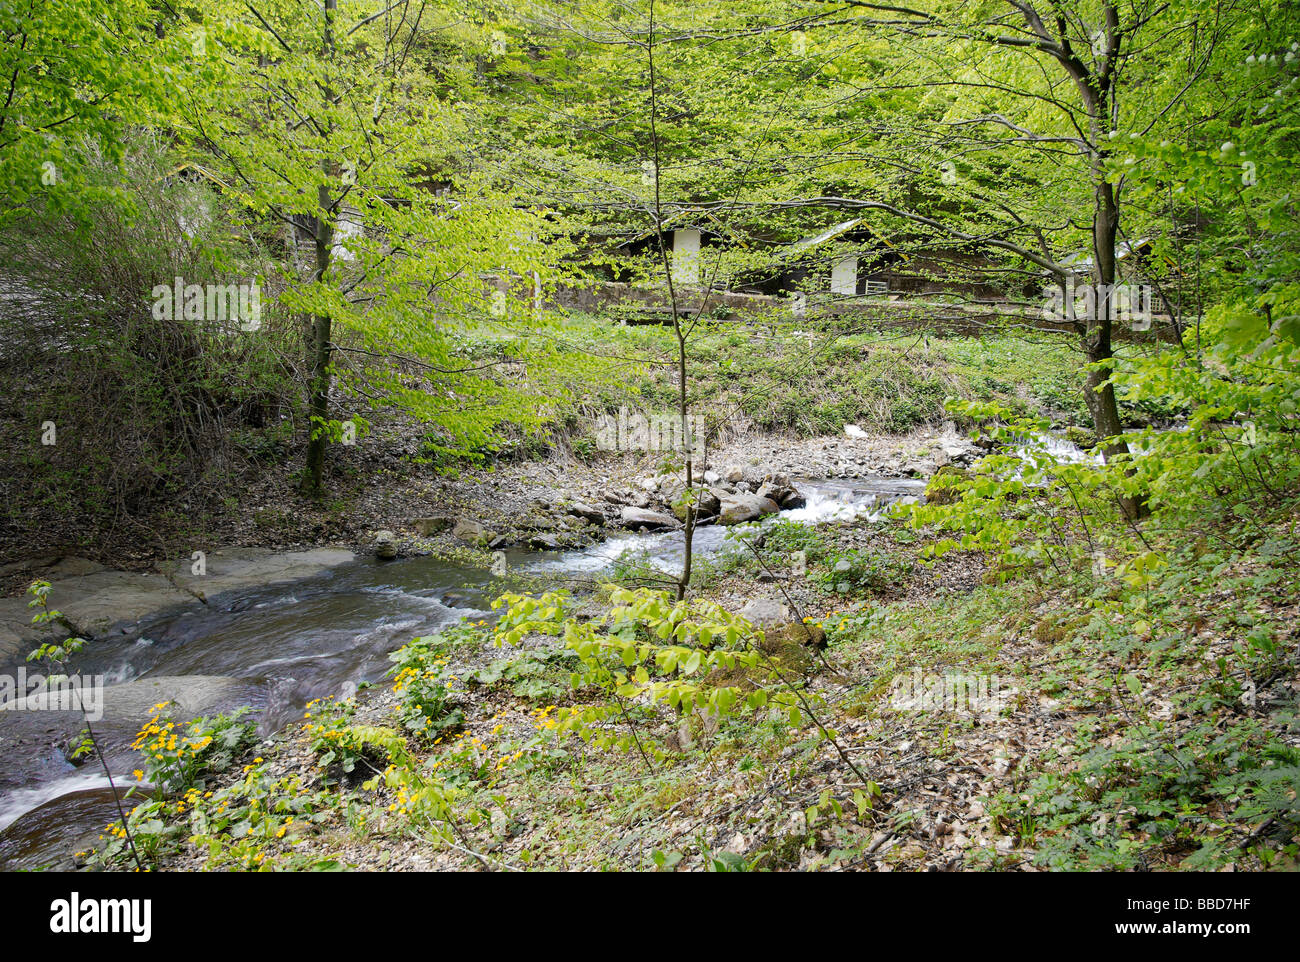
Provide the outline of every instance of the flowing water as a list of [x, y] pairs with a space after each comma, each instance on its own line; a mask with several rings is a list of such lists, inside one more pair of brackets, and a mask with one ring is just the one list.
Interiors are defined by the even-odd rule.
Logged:
[[[218, 703], [205, 714], [246, 704], [257, 710], [263, 731], [274, 732], [299, 715], [305, 703], [320, 696], [349, 693], [361, 681], [379, 681], [389, 666], [388, 654], [413, 638], [468, 617], [485, 616], [490, 602], [507, 585], [486, 571], [461, 567], [429, 556], [382, 562], [364, 558], [300, 581], [230, 593], [212, 599], [202, 609], [156, 616], [88, 645], [73, 672], [105, 675], [106, 685], [159, 676], [225, 676]], [[103, 770], [92, 762], [79, 769], [67, 762], [54, 743], [43, 750], [5, 759], [0, 780], [0, 868], [61, 863], [78, 846], [84, 847], [117, 813]], [[508, 555], [510, 569], [556, 584], [592, 579], [630, 552], [641, 552], [646, 561], [668, 572], [679, 572], [683, 551], [681, 532], [658, 534], [619, 533], [586, 549], [539, 553], [519, 552]], [[808, 505], [770, 517], [812, 523], [855, 517], [878, 521], [886, 505], [905, 496], [921, 497], [924, 481], [881, 480], [798, 482]], [[139, 764], [129, 749], [136, 725], [117, 729], [107, 720], [96, 728], [115, 775], [128, 773]], [[725, 539], [731, 528], [708, 526], [696, 530], [693, 548], [699, 557], [744, 549]], [[0, 714], [0, 724], [10, 724], [15, 716], [43, 713], [15, 712]]]

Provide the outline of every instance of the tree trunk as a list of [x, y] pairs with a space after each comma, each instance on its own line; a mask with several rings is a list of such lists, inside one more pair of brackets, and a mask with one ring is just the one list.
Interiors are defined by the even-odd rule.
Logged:
[[[1105, 179], [1104, 170], [1099, 163], [1093, 168], [1096, 178], [1093, 239], [1094, 252], [1095, 308], [1088, 319], [1084, 340], [1084, 352], [1090, 364], [1113, 358], [1112, 335], [1113, 298], [1117, 274], [1116, 253], [1119, 213], [1113, 185]], [[1129, 454], [1129, 447], [1119, 438], [1123, 429], [1113, 388], [1108, 382], [1109, 370], [1090, 369], [1086, 374], [1085, 401], [1092, 418], [1097, 439], [1117, 438], [1101, 447], [1107, 462], [1117, 456]], [[1135, 521], [1150, 514], [1143, 498], [1120, 497], [1120, 506], [1126, 517]]]
[[[315, 315], [312, 324], [309, 423], [309, 438], [303, 486], [308, 494], [318, 498], [322, 495], [325, 454], [328, 441], [329, 396], [331, 384], [330, 365], [332, 359], [331, 318], [327, 315]], [[329, 265], [333, 242], [333, 227], [330, 219], [331, 205], [328, 176], [336, 170], [328, 159], [322, 166], [327, 178], [318, 188], [318, 211], [315, 218], [315, 282], [321, 282]], [[323, 37], [323, 53], [328, 61], [333, 61], [334, 43], [332, 29], [334, 13], [337, 8], [337, 0], [324, 0]], [[327, 105], [333, 98], [333, 92], [327, 80], [323, 92]]]
[[[331, 318], [327, 315], [315, 315], [312, 320], [311, 371], [309, 435], [304, 483], [304, 489], [315, 498], [322, 494], [325, 454], [328, 441], [329, 396], [331, 384], [330, 364], [332, 359]], [[315, 281], [320, 282], [329, 264], [334, 233], [326, 214], [330, 201], [328, 188], [322, 184], [319, 191], [320, 213], [317, 217], [314, 230], [316, 262]]]

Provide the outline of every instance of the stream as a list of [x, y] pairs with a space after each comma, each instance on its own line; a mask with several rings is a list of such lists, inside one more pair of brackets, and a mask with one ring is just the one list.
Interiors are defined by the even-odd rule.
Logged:
[[[511, 586], [508, 580], [429, 556], [385, 561], [361, 558], [307, 579], [219, 595], [201, 609], [155, 615], [87, 645], [69, 672], [104, 675], [106, 685], [165, 676], [208, 676], [220, 682], [202, 712], [209, 715], [243, 705], [254, 707], [264, 733], [274, 733], [299, 717], [306, 703], [321, 696], [349, 694], [360, 681], [380, 682], [390, 665], [388, 654], [417, 636], [430, 634], [465, 617], [486, 617], [491, 599]], [[67, 867], [69, 853], [92, 844], [105, 824], [117, 818], [114, 800], [101, 767], [93, 760], [78, 768], [69, 763], [53, 739], [32, 739], [44, 749], [7, 757], [0, 769], [0, 868]], [[680, 571], [684, 542], [680, 531], [658, 534], [611, 533], [605, 541], [583, 549], [549, 552], [507, 552], [508, 569], [559, 585], [591, 580], [632, 551], [668, 573]], [[925, 481], [900, 479], [797, 481], [807, 506], [770, 516], [758, 526], [778, 519], [814, 523], [853, 518], [879, 520], [888, 504], [904, 496], [921, 497]], [[94, 726], [118, 782], [128, 782], [139, 761], [129, 747], [139, 721], [114, 726], [110, 715]], [[725, 540], [732, 528], [708, 526], [695, 530], [694, 551], [702, 557], [744, 549]], [[0, 724], [29, 724], [43, 712], [0, 713]], [[0, 671], [13, 672], [20, 666], [0, 664]]]

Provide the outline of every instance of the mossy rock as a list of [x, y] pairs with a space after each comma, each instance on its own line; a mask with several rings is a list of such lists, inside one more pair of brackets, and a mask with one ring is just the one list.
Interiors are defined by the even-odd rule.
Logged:
[[740, 666], [729, 668], [718, 668], [708, 674], [704, 679], [705, 684], [716, 688], [727, 687], [732, 687], [744, 692], [754, 691], [767, 674], [766, 669], [761, 667], [752, 669]]
[[753, 669], [741, 666], [715, 669], [704, 678], [705, 683], [717, 687], [734, 687], [750, 692], [768, 679], [772, 665], [783, 672], [809, 673], [816, 666], [812, 650], [826, 647], [825, 631], [817, 626], [792, 622], [766, 629], [758, 646], [766, 656]]
[[817, 625], [797, 622], [789, 622], [766, 629], [763, 633], [764, 639], [759, 648], [770, 655], [779, 654], [792, 646], [814, 648], [820, 650], [825, 648], [827, 644], [826, 634], [823, 628]]
[[1086, 428], [1070, 425], [1065, 430], [1065, 438], [1083, 450], [1089, 450], [1096, 447], [1097, 439], [1094, 432]]
[[960, 496], [960, 490], [950, 486], [955, 482], [951, 480], [939, 481], [943, 479], [966, 479], [971, 476], [966, 469], [953, 465], [944, 465], [931, 478], [927, 484], [924, 493], [926, 501], [932, 504], [948, 504], [957, 501]]

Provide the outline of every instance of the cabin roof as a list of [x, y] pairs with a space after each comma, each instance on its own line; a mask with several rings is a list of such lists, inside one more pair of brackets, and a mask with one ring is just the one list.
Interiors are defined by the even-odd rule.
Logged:
[[800, 251], [824, 244], [852, 231], [864, 223], [863, 218], [856, 218], [831, 226], [820, 233], [797, 241], [790, 246], [790, 251]]

